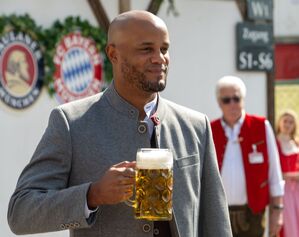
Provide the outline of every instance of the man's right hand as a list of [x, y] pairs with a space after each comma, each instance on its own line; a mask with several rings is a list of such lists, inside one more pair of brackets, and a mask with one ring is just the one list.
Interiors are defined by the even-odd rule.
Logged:
[[126, 161], [116, 164], [109, 168], [101, 178], [97, 181], [91, 184], [87, 196], [87, 203], [89, 208], [93, 209], [100, 205], [107, 204], [116, 204], [125, 201], [133, 195], [133, 187], [135, 180], [135, 170], [136, 162], [131, 162]]

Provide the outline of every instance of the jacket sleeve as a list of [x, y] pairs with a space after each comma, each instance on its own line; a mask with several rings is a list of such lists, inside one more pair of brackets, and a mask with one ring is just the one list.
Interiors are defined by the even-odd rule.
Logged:
[[8, 222], [11, 229], [15, 234], [27, 234], [56, 231], [71, 228], [81, 228], [88, 227], [91, 222], [87, 221], [84, 215], [86, 196], [90, 183], [69, 187], [68, 182], [72, 165], [72, 146], [70, 126], [66, 117], [62, 110], [58, 108], [53, 110], [50, 116], [48, 126], [29, 163], [24, 169], [20, 176], [15, 190], [10, 200], [8, 208]]
[[206, 117], [206, 142], [202, 173], [201, 182], [201, 197], [199, 221], [199, 237], [230, 237], [232, 236], [230, 224], [228, 211], [228, 207], [224, 190], [218, 168], [215, 150], [211, 132], [210, 123]]

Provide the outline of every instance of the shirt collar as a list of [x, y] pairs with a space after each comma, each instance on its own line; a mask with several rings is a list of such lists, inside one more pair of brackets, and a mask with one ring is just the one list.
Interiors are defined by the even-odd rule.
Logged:
[[245, 111], [242, 111], [242, 113], [240, 119], [235, 123], [233, 127], [228, 126], [223, 119], [222, 117], [221, 122], [221, 123], [225, 132], [225, 134], [229, 141], [236, 142], [238, 142], [239, 138], [238, 138], [240, 131], [242, 125], [245, 119]]
[[[243, 123], [245, 119], [245, 111], [243, 110], [242, 109], [241, 116], [238, 121], [234, 124], [234, 128], [236, 126], [241, 126]], [[225, 121], [224, 120], [222, 116], [221, 121], [221, 123], [222, 127], [227, 128], [225, 127], [229, 127]]]
[[[136, 108], [121, 97], [117, 92], [114, 86], [114, 81], [112, 81], [112, 82], [108, 87], [103, 93], [104, 97], [113, 108], [122, 114], [130, 118], [138, 120], [138, 113], [139, 115], [137, 108]], [[165, 102], [157, 92], [156, 95], [155, 99], [151, 101], [145, 106], [145, 107], [150, 110], [148, 111], [144, 108], [146, 115], [144, 120], [149, 119], [156, 111], [156, 117], [160, 119], [158, 120], [161, 122], [165, 116], [166, 111]], [[150, 106], [146, 106], [149, 104], [151, 104]]]
[[157, 105], [158, 97], [156, 93], [154, 100], [151, 101], [144, 106], [144, 110], [146, 114], [146, 117], [149, 118], [155, 113]]

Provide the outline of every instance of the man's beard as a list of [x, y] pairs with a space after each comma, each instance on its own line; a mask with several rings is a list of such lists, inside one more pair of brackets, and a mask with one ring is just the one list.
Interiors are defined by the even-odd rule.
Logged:
[[165, 69], [165, 75], [163, 79], [162, 80], [161, 76], [157, 76], [156, 80], [151, 80], [147, 79], [146, 74], [137, 70], [134, 66], [131, 65], [127, 62], [123, 62], [122, 65], [121, 69], [123, 74], [123, 78], [132, 85], [143, 91], [148, 92], [159, 92], [164, 90], [166, 86], [166, 81], [167, 69]]

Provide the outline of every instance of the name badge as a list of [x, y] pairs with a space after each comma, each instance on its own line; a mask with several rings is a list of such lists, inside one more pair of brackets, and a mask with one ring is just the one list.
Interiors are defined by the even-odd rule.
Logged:
[[264, 162], [264, 158], [262, 153], [257, 151], [256, 145], [254, 144], [253, 146], [252, 144], [253, 152], [249, 154], [249, 163], [252, 164], [260, 164]]

